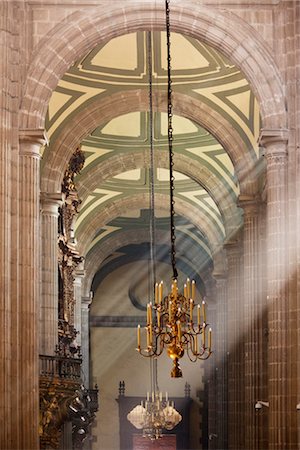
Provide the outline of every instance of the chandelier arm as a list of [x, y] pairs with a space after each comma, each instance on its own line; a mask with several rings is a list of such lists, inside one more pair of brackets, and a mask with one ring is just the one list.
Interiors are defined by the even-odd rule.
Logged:
[[196, 362], [198, 358], [198, 357], [188, 346], [187, 348], [187, 353], [188, 357], [191, 362]]
[[171, 64], [171, 60], [170, 49], [171, 45], [170, 40], [170, 10], [169, 6], [170, 0], [166, 0], [165, 4], [166, 6], [166, 26], [167, 48], [167, 62], [168, 84], [168, 137], [169, 159], [170, 190], [170, 221], [171, 225], [170, 229], [171, 235], [171, 261], [173, 273], [173, 279], [177, 279], [178, 275], [176, 264], [176, 253], [175, 242], [176, 238], [175, 231], [175, 224], [174, 220], [175, 212], [174, 207], [175, 203], [174, 198], [174, 180], [173, 169], [174, 163], [173, 159], [174, 155], [173, 150], [173, 130], [172, 119], [173, 115], [172, 96]]

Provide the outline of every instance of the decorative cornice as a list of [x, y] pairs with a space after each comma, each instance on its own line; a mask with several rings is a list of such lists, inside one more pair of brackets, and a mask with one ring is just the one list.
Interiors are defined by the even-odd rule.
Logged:
[[51, 214], [57, 216], [58, 216], [58, 208], [62, 203], [64, 199], [62, 193], [44, 193], [43, 191], [40, 195], [41, 208], [43, 213]]
[[[86, 271], [83, 269], [79, 267], [77, 268], [76, 268], [74, 272], [74, 276], [77, 278], [84, 278], [85, 274], [86, 276]], [[81, 263], [79, 266], [82, 265]]]
[[222, 281], [226, 281], [228, 276], [226, 272], [214, 272], [213, 271], [212, 276], [217, 282]]
[[280, 128], [281, 129], [270, 129], [264, 128], [266, 129], [261, 129], [258, 141], [259, 144], [267, 149], [268, 146], [275, 144], [287, 144], [289, 137], [289, 130]]
[[41, 155], [40, 154], [40, 147], [46, 144], [47, 141], [45, 137], [45, 133], [43, 129], [23, 129], [19, 131], [19, 144], [20, 142], [19, 151], [21, 156], [33, 157], [36, 159], [40, 159]]
[[260, 196], [254, 196], [245, 194], [241, 194], [238, 198], [238, 206], [243, 209], [244, 213], [244, 217], [246, 215], [253, 215], [258, 213], [259, 207], [261, 203], [261, 199]]
[[22, 143], [30, 143], [38, 145], [45, 145], [47, 142], [47, 140], [44, 129], [23, 129], [19, 130], [19, 141]]

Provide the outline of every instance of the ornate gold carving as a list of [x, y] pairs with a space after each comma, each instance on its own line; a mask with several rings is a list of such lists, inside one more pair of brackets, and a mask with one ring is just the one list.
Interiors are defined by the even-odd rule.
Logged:
[[76, 188], [74, 182], [74, 178], [76, 174], [79, 174], [82, 169], [84, 165], [85, 161], [84, 153], [82, 152], [81, 148], [77, 148], [70, 160], [66, 171], [64, 177], [62, 187], [63, 192], [70, 194], [72, 191], [76, 191]]
[[50, 448], [58, 448], [60, 442], [62, 430], [62, 426], [65, 421], [69, 419], [69, 410], [68, 406], [74, 398], [75, 392], [79, 387], [80, 383], [75, 381], [65, 380], [61, 378], [55, 378], [53, 379], [40, 377], [40, 410], [39, 427], [40, 443], [41, 449]]
[[[75, 271], [78, 265], [83, 261], [83, 257], [79, 255], [74, 238], [74, 223], [78, 213], [78, 208], [81, 202], [78, 196], [75, 185], [74, 180], [75, 175], [79, 173], [83, 167], [85, 159], [82, 151], [79, 147], [72, 157], [64, 176], [62, 187], [65, 197], [63, 204], [60, 210], [60, 225], [58, 241], [58, 258], [60, 283], [59, 290], [59, 318], [60, 320], [58, 353], [64, 356], [71, 355], [73, 357], [74, 343], [77, 332], [74, 328], [74, 308], [75, 304], [74, 289]], [[73, 341], [69, 340], [72, 335]], [[62, 326], [63, 321], [65, 322]]]
[[[83, 261], [83, 257], [79, 255], [74, 238], [73, 225], [77, 215], [80, 202], [74, 183], [74, 176], [82, 169], [84, 162], [84, 156], [80, 149], [77, 149], [70, 161], [64, 177], [62, 188], [64, 195], [64, 200], [59, 212], [58, 260], [59, 272], [59, 300], [58, 343], [55, 356], [40, 355], [40, 420], [39, 424], [40, 444], [41, 448], [58, 448], [61, 438], [63, 424], [67, 421], [72, 421], [73, 435], [73, 448], [81, 448], [84, 439], [88, 433], [88, 427], [94, 418], [94, 414], [98, 407], [98, 390], [88, 391], [81, 383], [81, 369], [80, 348], [76, 342], [77, 331], [74, 326], [74, 308], [75, 304], [74, 287], [77, 266]], [[91, 398], [90, 391], [94, 393], [93, 402]]]

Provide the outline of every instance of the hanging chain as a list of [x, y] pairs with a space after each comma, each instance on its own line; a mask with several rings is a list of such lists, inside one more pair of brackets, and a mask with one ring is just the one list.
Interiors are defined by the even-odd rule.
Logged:
[[[152, 34], [150, 30], [148, 33], [148, 59], [149, 81], [149, 127], [150, 149], [150, 199], [150, 247], [151, 273], [150, 280], [153, 298], [152, 299], [154, 305], [155, 291], [155, 282], [156, 278], [155, 263], [155, 246], [156, 242], [155, 229], [155, 194], [154, 189], [155, 185], [154, 168], [154, 139], [153, 132], [154, 134], [153, 117], [153, 79], [152, 72], [153, 74], [152, 53]], [[157, 360], [150, 357], [150, 380], [151, 392], [158, 393], [157, 370]]]
[[155, 279], [156, 279], [155, 268], [155, 213], [154, 190], [154, 155], [153, 132], [153, 105], [152, 72], [153, 72], [152, 65], [152, 35], [150, 31], [148, 33], [148, 59], [149, 81], [149, 127], [150, 149], [150, 172], [149, 170], [150, 182], [150, 260], [151, 264], [150, 273], [151, 271], [150, 277], [151, 295], [153, 296], [152, 300], [154, 305]]
[[173, 116], [172, 97], [171, 63], [170, 48], [171, 47], [170, 40], [170, 11], [169, 6], [170, 0], [166, 0], [165, 4], [166, 6], [166, 25], [167, 47], [167, 58], [168, 86], [168, 135], [169, 157], [170, 186], [170, 208], [171, 242], [171, 261], [173, 272], [173, 279], [177, 279], [178, 275], [176, 267], [176, 257], [175, 240], [176, 240], [174, 219], [175, 213], [174, 207], [175, 203], [174, 196], [174, 181], [173, 168], [174, 164], [173, 159], [174, 155], [173, 150], [173, 131], [172, 120]]

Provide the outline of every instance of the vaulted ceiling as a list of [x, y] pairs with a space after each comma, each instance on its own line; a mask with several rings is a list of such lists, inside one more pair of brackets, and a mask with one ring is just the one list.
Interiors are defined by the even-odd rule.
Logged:
[[[149, 240], [149, 185], [150, 161], [149, 104], [142, 104], [137, 100], [136, 105], [128, 105], [128, 112], [123, 108], [119, 115], [115, 102], [113, 118], [98, 125], [81, 143], [86, 159], [84, 169], [76, 178], [79, 195], [83, 200], [75, 231], [79, 245], [88, 260], [106, 242], [111, 242], [111, 252], [106, 262], [110, 265], [129, 261], [132, 255], [140, 254], [135, 244], [122, 246], [122, 238], [132, 232], [141, 234], [141, 243]], [[225, 149], [216, 138], [222, 131], [222, 123], [214, 123], [215, 133], [209, 132], [199, 124], [174, 109], [175, 203], [179, 260], [184, 261], [187, 252], [192, 253], [189, 267], [195, 274], [212, 262], [212, 256], [220, 244], [241, 225], [242, 219], [237, 203], [240, 190], [239, 179], [229, 149]], [[60, 81], [50, 101], [46, 123], [49, 145], [44, 151], [44, 157], [56, 147], [62, 129], [77, 113], [95, 103], [100, 105], [106, 100], [118, 95], [126, 102], [127, 93], [143, 90], [149, 96], [149, 32], [138, 32], [121, 36], [95, 48], [87, 55], [72, 66]], [[260, 122], [258, 104], [243, 74], [228, 59], [212, 48], [192, 38], [171, 33], [172, 76], [174, 96], [181, 94], [187, 103], [200, 102], [204, 109], [215, 111], [236, 133], [242, 140], [247, 151], [246, 157], [255, 165], [258, 158], [257, 140]], [[155, 224], [160, 236], [167, 234], [169, 226], [169, 203], [167, 117], [155, 93], [166, 93], [167, 82], [165, 33], [151, 32], [154, 127]], [[166, 246], [165, 240], [156, 244]], [[101, 259], [97, 268], [105, 263]]]

